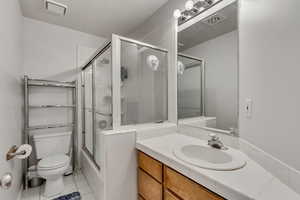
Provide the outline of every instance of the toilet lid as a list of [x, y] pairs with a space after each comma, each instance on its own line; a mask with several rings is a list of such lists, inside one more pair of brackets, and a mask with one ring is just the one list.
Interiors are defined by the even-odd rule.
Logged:
[[45, 169], [45, 168], [49, 169], [58, 168], [64, 166], [69, 163], [70, 159], [67, 155], [53, 155], [55, 156], [50, 156], [42, 159], [38, 164], [38, 168], [42, 168]]

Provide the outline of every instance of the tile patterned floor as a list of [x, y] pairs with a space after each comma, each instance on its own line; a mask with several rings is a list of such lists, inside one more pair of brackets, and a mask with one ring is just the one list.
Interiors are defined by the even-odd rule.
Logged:
[[[84, 176], [81, 172], [77, 172], [72, 175], [64, 177], [64, 181], [65, 187], [63, 193], [60, 195], [67, 194], [68, 194], [72, 192], [79, 191], [81, 195], [81, 200], [95, 200], [94, 194], [93, 193]], [[51, 200], [56, 197], [48, 198], [44, 197], [43, 194], [44, 189], [44, 185], [40, 186], [42, 187], [32, 188], [28, 189], [28, 190], [23, 192], [21, 200]]]

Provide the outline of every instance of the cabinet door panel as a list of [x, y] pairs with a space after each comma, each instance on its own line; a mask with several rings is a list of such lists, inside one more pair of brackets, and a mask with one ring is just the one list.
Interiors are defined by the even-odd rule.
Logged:
[[150, 176], [142, 170], [140, 169], [138, 169], [138, 186], [139, 194], [146, 200], [162, 200], [162, 195], [163, 197], [162, 190], [162, 185], [157, 181]]
[[163, 164], [158, 161], [145, 154], [144, 153], [139, 151], [138, 154], [138, 163], [140, 168], [142, 169], [154, 178], [161, 183], [162, 183], [162, 176]]
[[164, 200], [181, 200], [178, 198], [170, 192], [169, 191], [165, 189], [164, 194]]
[[215, 194], [204, 187], [187, 178], [179, 173], [165, 166], [164, 171], [164, 183], [166, 188], [173, 192], [178, 196], [184, 200], [224, 200], [223, 198]]

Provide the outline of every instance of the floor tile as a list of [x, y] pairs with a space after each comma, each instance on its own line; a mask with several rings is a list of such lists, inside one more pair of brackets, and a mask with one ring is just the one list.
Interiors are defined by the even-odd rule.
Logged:
[[40, 187], [35, 187], [37, 188], [30, 188], [27, 190], [22, 192], [22, 200], [39, 200]]
[[35, 188], [31, 188], [26, 191], [25, 190], [22, 194], [22, 200], [51, 200], [57, 197], [79, 191], [81, 194], [83, 200], [95, 200], [94, 195], [86, 180], [84, 176], [81, 172], [77, 172], [72, 175], [64, 177], [64, 183], [65, 187], [63, 192], [59, 195], [49, 198], [43, 196], [43, 195], [45, 184], [44, 184], [40, 187]]
[[54, 196], [50, 198], [44, 197], [43, 194], [45, 185], [44, 187], [44, 184], [41, 188], [41, 191], [40, 196], [41, 196], [40, 200], [48, 200], [53, 199], [60, 196], [72, 193], [73, 192], [79, 191], [78, 190], [75, 184], [76, 183], [67, 183], [69, 184], [65, 184], [63, 192], [56, 196]]
[[82, 195], [85, 194], [92, 193], [92, 191], [90, 187], [86, 181], [84, 180], [82, 181], [76, 182], [76, 185], [78, 190]]
[[75, 175], [74, 173], [74, 177], [73, 175], [75, 182], [85, 181], [86, 180], [83, 174], [80, 172], [78, 174], [78, 171]]
[[96, 200], [93, 194], [91, 192], [90, 194], [86, 194], [81, 196], [81, 200]]
[[75, 184], [75, 181], [73, 176], [69, 175], [70, 176], [64, 176], [63, 181], [64, 179], [64, 184], [68, 184], [66, 185], [71, 184]]
[[72, 192], [77, 191], [77, 188], [73, 177], [71, 176], [69, 177], [65, 177], [64, 180], [64, 185], [65, 189], [64, 187], [64, 192], [63, 192], [64, 194], [70, 192], [68, 193]]

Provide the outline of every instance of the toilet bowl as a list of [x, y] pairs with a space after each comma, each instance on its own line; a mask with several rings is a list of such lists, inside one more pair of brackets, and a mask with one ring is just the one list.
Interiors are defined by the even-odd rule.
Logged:
[[46, 183], [45, 188], [43, 195], [46, 197], [52, 197], [58, 195], [64, 190], [63, 175], [68, 168], [70, 163], [70, 158], [66, 155], [62, 154], [58, 154], [58, 155], [49, 156], [42, 159], [38, 162], [37, 171], [40, 176], [46, 179]]
[[60, 132], [58, 133], [44, 133], [42, 134], [38, 133], [33, 135], [33, 141], [35, 146], [36, 152], [37, 160], [40, 160], [37, 165], [37, 171], [38, 175], [46, 179], [45, 191], [43, 195], [47, 197], [51, 197], [55, 196], [59, 194], [63, 191], [64, 187], [63, 178], [63, 174], [67, 171], [70, 164], [70, 157], [66, 155], [71, 152], [70, 150], [72, 145], [71, 140], [72, 132]]

